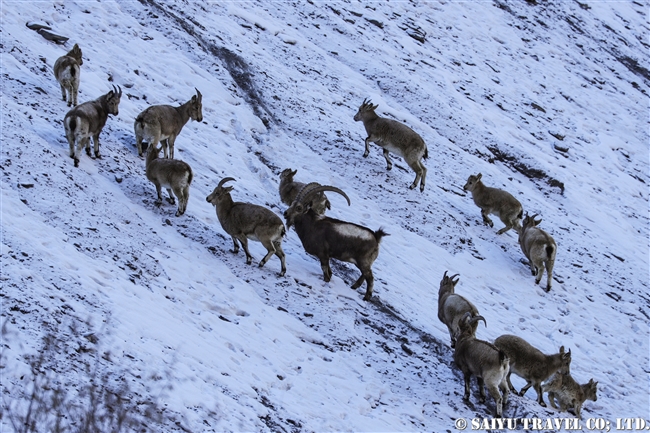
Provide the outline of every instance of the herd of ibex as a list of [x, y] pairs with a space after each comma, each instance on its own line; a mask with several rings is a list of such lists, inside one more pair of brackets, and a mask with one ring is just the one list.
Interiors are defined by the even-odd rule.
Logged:
[[[551, 405], [558, 403], [562, 411], [572, 407], [577, 417], [586, 398], [596, 401], [596, 381], [580, 386], [570, 375], [571, 350], [547, 356], [518, 336], [503, 335], [491, 343], [475, 338], [479, 321], [487, 323], [474, 304], [454, 292], [459, 279], [445, 273], [440, 283], [438, 302], [438, 319], [448, 327], [455, 362], [464, 375], [465, 388], [464, 399], [469, 400], [471, 375], [477, 377], [481, 400], [485, 400], [484, 385], [496, 402], [496, 416], [501, 417], [510, 391], [515, 391], [509, 376], [514, 373], [528, 381], [518, 394], [523, 395], [532, 385], [537, 393], [537, 401], [544, 407], [543, 392], [548, 392]], [[362, 274], [351, 288], [356, 289], [366, 282], [365, 301], [372, 299], [374, 279], [372, 265], [378, 256], [381, 239], [389, 234], [381, 228], [375, 231], [360, 225], [335, 219], [324, 215], [332, 206], [325, 192], [336, 192], [351, 204], [345, 192], [333, 186], [293, 181], [297, 171], [288, 168], [280, 173], [279, 193], [281, 202], [289, 206], [284, 215], [287, 229], [293, 226], [306, 252], [319, 258], [325, 282], [331, 280], [330, 258], [354, 264]], [[188, 120], [202, 121], [202, 94], [197, 89], [189, 101], [177, 107], [166, 105], [149, 106], [134, 120], [134, 133], [139, 156], [143, 156], [143, 142], [148, 144], [145, 167], [147, 179], [155, 185], [158, 202], [162, 201], [161, 188], [167, 189], [170, 203], [178, 202], [177, 216], [183, 215], [187, 208], [193, 173], [189, 164], [174, 158], [174, 143]], [[545, 269], [547, 273], [546, 292], [550, 291], [557, 247], [551, 235], [536, 227], [542, 221], [523, 213], [522, 204], [508, 192], [483, 185], [481, 173], [469, 177], [463, 189], [471, 193], [474, 203], [480, 208], [484, 223], [493, 227], [489, 214], [497, 215], [505, 225], [497, 234], [513, 229], [518, 233], [518, 241], [538, 285]], [[82, 50], [75, 44], [72, 50], [55, 61], [53, 70], [62, 92], [62, 98], [71, 108], [64, 118], [65, 133], [76, 168], [79, 164], [80, 151], [84, 147], [90, 157], [90, 138], [94, 143], [94, 158], [100, 158], [99, 136], [110, 114], [117, 115], [123, 90], [118, 86], [94, 100], [77, 105], [82, 59]], [[231, 194], [233, 187], [223, 185], [236, 179], [228, 177], [221, 180], [206, 200], [215, 206], [218, 219], [224, 231], [232, 237], [235, 254], [242, 245], [249, 265], [253, 258], [248, 249], [248, 239], [261, 242], [268, 252], [258, 265], [263, 267], [274, 254], [281, 260], [281, 277], [286, 273], [285, 255], [281, 244], [287, 230], [281, 218], [268, 208], [253, 204], [233, 201]], [[368, 157], [371, 141], [382, 147], [388, 170], [392, 168], [390, 152], [400, 156], [417, 175], [409, 189], [425, 189], [427, 170], [422, 160], [428, 158], [428, 149], [421, 136], [402, 122], [378, 116], [371, 101], [364, 100], [353, 119], [363, 122], [367, 135], [363, 157]], [[164, 149], [164, 158], [158, 157]]]

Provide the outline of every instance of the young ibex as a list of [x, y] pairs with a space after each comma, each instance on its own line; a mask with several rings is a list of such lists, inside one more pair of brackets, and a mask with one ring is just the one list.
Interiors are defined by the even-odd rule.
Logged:
[[99, 136], [108, 118], [109, 114], [118, 115], [118, 108], [122, 94], [121, 87], [116, 88], [113, 84], [114, 89], [94, 100], [83, 103], [71, 109], [66, 115], [64, 119], [64, 124], [66, 136], [69, 143], [70, 157], [74, 159], [74, 165], [78, 168], [80, 151], [85, 146], [86, 152], [90, 157], [90, 139], [92, 136], [94, 143], [94, 152], [95, 158], [100, 158], [99, 145]]
[[76, 106], [80, 81], [80, 67], [83, 63], [82, 52], [78, 45], [79, 44], [75, 44], [72, 49], [65, 55], [58, 58], [55, 63], [53, 70], [55, 77], [59, 83], [61, 88], [63, 102], [66, 101], [66, 90], [68, 95], [67, 102], [67, 106]]
[[[440, 283], [438, 302], [438, 319], [447, 326], [449, 331], [451, 342], [451, 347], [455, 348], [457, 339], [460, 334], [460, 329], [459, 322], [466, 313], [470, 313], [471, 317], [479, 316], [477, 308], [473, 304], [463, 297], [455, 293], [455, 287], [459, 280], [454, 278], [458, 276], [458, 274], [448, 277], [446, 270]], [[477, 321], [472, 324], [474, 334], [479, 324]]]
[[217, 216], [222, 227], [232, 238], [234, 246], [234, 253], [238, 254], [239, 248], [238, 239], [242, 246], [246, 255], [247, 264], [250, 264], [253, 258], [248, 249], [248, 239], [261, 242], [268, 252], [258, 265], [263, 267], [273, 254], [277, 255], [281, 262], [281, 269], [280, 276], [284, 276], [286, 272], [285, 254], [281, 245], [283, 237], [286, 233], [285, 227], [280, 217], [265, 207], [253, 204], [240, 202], [233, 202], [230, 192], [233, 188], [232, 186], [224, 187], [224, 183], [236, 180], [230, 176], [221, 180], [211, 194], [206, 197], [206, 201], [213, 204], [216, 208]]
[[[297, 171], [287, 168], [281, 172], [279, 190], [281, 201], [285, 204], [289, 206], [293, 203], [298, 193], [305, 185], [304, 183], [295, 181], [293, 179]], [[314, 196], [311, 206], [312, 208], [317, 214], [322, 215], [329, 209], [331, 209], [331, 204], [323, 192], [320, 192]]]
[[507, 382], [509, 389], [516, 393], [509, 376], [513, 373], [525, 379], [527, 383], [521, 390], [519, 394], [522, 397], [531, 386], [537, 391], [537, 401], [541, 406], [546, 407], [543, 397], [541, 383], [557, 371], [561, 369], [565, 370], [568, 369], [571, 361], [571, 351], [564, 353], [564, 346], [561, 347], [559, 353], [551, 355], [546, 355], [528, 343], [522, 338], [512, 335], [503, 335], [495, 340], [494, 345], [498, 347], [506, 353], [510, 359], [510, 371], [507, 376]]
[[474, 203], [481, 208], [481, 214], [486, 225], [493, 227], [493, 222], [487, 215], [491, 213], [497, 215], [506, 226], [496, 233], [501, 234], [512, 228], [519, 232], [521, 227], [520, 223], [523, 213], [523, 209], [521, 204], [516, 198], [506, 191], [499, 189], [485, 186], [481, 181], [482, 175], [480, 172], [478, 175], [470, 175], [463, 189], [471, 192]]
[[150, 106], [138, 115], [134, 123], [134, 127], [136, 139], [136, 143], [139, 155], [142, 156], [142, 142], [146, 140], [149, 146], [157, 146], [161, 141], [164, 151], [165, 158], [174, 158], [174, 144], [177, 137], [190, 118], [196, 121], [201, 122], [203, 118], [202, 113], [202, 94], [196, 89], [197, 93], [187, 102], [177, 107], [166, 105], [162, 105]]
[[586, 384], [581, 385], [576, 382], [568, 371], [562, 373], [558, 372], [542, 385], [542, 392], [548, 392], [549, 402], [553, 408], [557, 408], [555, 400], [559, 403], [559, 408], [561, 412], [565, 412], [568, 408], [572, 408], [577, 417], [581, 419], [581, 409], [584, 402], [588, 399], [593, 401], [597, 401], [597, 383], [592, 379]]
[[537, 215], [529, 216], [526, 213], [519, 235], [519, 243], [523, 253], [529, 261], [532, 275], [536, 276], [535, 283], [539, 285], [545, 268], [547, 272], [547, 279], [546, 292], [551, 291], [552, 281], [552, 275], [557, 248], [555, 241], [548, 233], [543, 230], [536, 227], [542, 220], [534, 220]]
[[427, 170], [421, 160], [428, 157], [428, 149], [420, 135], [402, 123], [391, 119], [379, 117], [374, 111], [378, 107], [365, 99], [354, 117], [354, 121], [362, 121], [368, 135], [365, 141], [365, 147], [364, 158], [368, 156], [370, 149], [369, 145], [371, 141], [383, 148], [383, 155], [387, 163], [387, 169], [392, 170], [392, 162], [389, 156], [389, 151], [401, 157], [416, 174], [416, 178], [409, 189], [414, 189], [419, 183], [420, 191], [424, 191]]
[[187, 163], [179, 160], [169, 159], [160, 159], [159, 155], [161, 148], [151, 146], [148, 150], [146, 162], [146, 177], [156, 186], [158, 201], [162, 202], [161, 188], [166, 188], [169, 196], [168, 201], [172, 204], [176, 204], [172, 194], [172, 190], [178, 201], [178, 209], [176, 213], [177, 217], [183, 215], [186, 210], [189, 198], [189, 190], [193, 177], [192, 169]]
[[480, 402], [485, 403], [485, 396], [484, 383], [496, 403], [496, 416], [501, 418], [503, 413], [503, 406], [507, 402], [509, 391], [506, 381], [509, 369], [509, 359], [505, 352], [485, 341], [476, 339], [474, 324], [481, 320], [486, 321], [481, 315], [472, 317], [472, 313], [466, 312], [459, 322], [460, 334], [457, 340], [454, 356], [454, 361], [463, 373], [464, 377], [465, 390], [464, 399], [468, 401], [470, 396], [470, 380], [472, 375], [476, 376], [480, 395]]
[[325, 281], [329, 282], [332, 275], [330, 264], [330, 258], [352, 263], [361, 271], [361, 277], [351, 286], [354, 291], [366, 281], [367, 287], [364, 300], [370, 300], [373, 292], [374, 277], [371, 267], [378, 255], [380, 242], [382, 238], [388, 234], [381, 229], [373, 231], [363, 226], [319, 215], [312, 208], [313, 198], [319, 193], [325, 191], [332, 191], [342, 195], [350, 205], [349, 197], [341, 189], [331, 186], [324, 186], [317, 183], [309, 183], [302, 188], [289, 208], [284, 213], [288, 229], [294, 224], [297, 233], [306, 252], [317, 257], [320, 261]]

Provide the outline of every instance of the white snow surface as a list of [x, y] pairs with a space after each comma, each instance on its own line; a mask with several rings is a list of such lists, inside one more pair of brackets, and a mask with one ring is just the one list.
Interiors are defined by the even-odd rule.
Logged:
[[[102, 369], [130, 372], [131, 389], [143, 396], [152, 395], [167, 409], [167, 431], [455, 431], [454, 420], [493, 417], [494, 400], [480, 404], [474, 378], [469, 404], [463, 401], [462, 373], [454, 366], [447, 328], [437, 318], [437, 291], [444, 271], [461, 276], [455, 291], [473, 301], [488, 323], [476, 335], [488, 342], [505, 333], [520, 335], [545, 353], [556, 353], [561, 345], [572, 350], [572, 376], [581, 383], [598, 380], [598, 400], [584, 402], [583, 419], [650, 418], [648, 171], [648, 6], [639, 2], [355, 2], [180, 2], [143, 0], [136, 2], [2, 2], [2, 321], [5, 327], [2, 377], [4, 401], [20, 400], [27, 355], [37, 351], [46, 332], [67, 333], [72, 322], [98, 339], [52, 360], [62, 380], [74, 387], [79, 358], [96, 357]], [[233, 199], [267, 206], [281, 216], [286, 208], [278, 195], [279, 173], [287, 166], [298, 170], [295, 180], [340, 186], [353, 204], [330, 192], [331, 216], [387, 232], [374, 265], [375, 287], [373, 300], [363, 302], [364, 288], [349, 290], [360, 274], [355, 266], [333, 261], [333, 280], [325, 284], [318, 260], [306, 254], [293, 228], [286, 234], [287, 275], [279, 278], [280, 261], [274, 255], [262, 269], [256, 265], [266, 252], [259, 242], [249, 242], [255, 263], [246, 266], [243, 250], [236, 256], [206, 197], [224, 176], [235, 177]], [[203, 122], [189, 121], [176, 141], [176, 157], [189, 163], [194, 173], [187, 213], [179, 218], [168, 201], [159, 206], [135, 146], [133, 119], [150, 104], [184, 104], [198, 88], [203, 95]], [[480, 172], [486, 185], [506, 189], [543, 220], [540, 226], [558, 242], [553, 289], [548, 293], [535, 284], [514, 233], [495, 234], [502, 224], [494, 215], [495, 228], [486, 227], [470, 195], [461, 190], [468, 176]], [[61, 122], [67, 109], [52, 71], [53, 63], [77, 42], [83, 50], [79, 103], [94, 99], [118, 85], [124, 90], [118, 114], [108, 119], [101, 138], [101, 160], [82, 154], [79, 168], [74, 168]], [[365, 129], [352, 118], [365, 97], [378, 105], [377, 114], [402, 121], [420, 134], [428, 146], [426, 190], [409, 190], [415, 173], [397, 156], [390, 172], [376, 144], [363, 159]], [[504, 412], [507, 417], [567, 418], [571, 415], [537, 405], [532, 388], [523, 398], [512, 394]], [[56, 45], [25, 26], [26, 21], [48, 24], [54, 32], [71, 38], [65, 45]], [[0, 431], [12, 431], [5, 417]], [[526, 381], [513, 375], [516, 389]]]

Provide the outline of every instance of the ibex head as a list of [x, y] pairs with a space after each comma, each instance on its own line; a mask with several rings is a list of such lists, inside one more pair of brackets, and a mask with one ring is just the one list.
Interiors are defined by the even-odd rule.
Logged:
[[281, 172], [280, 177], [281, 181], [287, 180], [285, 181], [290, 182], [294, 179], [293, 178], [297, 172], [297, 170], [292, 170], [291, 168], [287, 168]]
[[332, 191], [344, 196], [350, 206], [351, 203], [349, 197], [341, 189], [331, 186], [323, 185], [313, 182], [306, 185], [300, 190], [291, 206], [285, 211], [284, 216], [287, 223], [287, 228], [289, 228], [295, 223], [295, 219], [302, 215], [307, 213], [311, 208], [311, 200], [317, 193], [327, 191]]
[[439, 294], [445, 293], [454, 293], [455, 287], [459, 280], [458, 276], [460, 274], [456, 274], [452, 276], [447, 276], [447, 272], [446, 270], [440, 283]]
[[361, 106], [359, 108], [357, 113], [355, 114], [354, 119], [356, 121], [361, 121], [363, 116], [362, 116], [364, 112], [374, 112], [374, 110], [379, 106], [377, 105], [373, 105], [372, 102], [367, 100], [367, 97], [363, 102]]
[[223, 185], [227, 182], [237, 180], [231, 177], [226, 177], [221, 180], [215, 188], [211, 194], [206, 197], [206, 201], [216, 205], [218, 201], [222, 200], [225, 196], [230, 196], [230, 192], [235, 188], [232, 186], [228, 186], [224, 187]]
[[466, 183], [463, 188], [463, 190], [467, 191], [471, 191], [475, 188], [476, 184], [480, 181], [482, 177], [482, 173], [480, 173], [476, 175], [470, 175]]
[[75, 59], [78, 65], [83, 65], [82, 51], [78, 45], [79, 44], [75, 44], [73, 47], [66, 55]]
[[105, 102], [107, 107], [107, 111], [109, 114], [118, 115], [119, 113], [118, 108], [122, 94], [121, 88], [118, 85], [117, 88], [113, 84], [113, 90], [109, 91], [105, 96]]
[[202, 94], [195, 87], [196, 95], [192, 96], [191, 100], [190, 109], [190, 114], [189, 112], [191, 118], [196, 121], [201, 122], [203, 118], [202, 111]]
[[541, 219], [535, 221], [535, 217], [539, 214], [535, 214], [531, 216], [529, 216], [527, 212], [524, 219], [522, 222], [522, 233], [525, 229], [539, 225], [542, 221]]
[[472, 338], [475, 334], [477, 326], [479, 321], [483, 321], [486, 327], [487, 323], [484, 317], [480, 315], [473, 316], [471, 312], [466, 312], [463, 316], [459, 322], [460, 335], [457, 339], [459, 342], [463, 337], [472, 336]]

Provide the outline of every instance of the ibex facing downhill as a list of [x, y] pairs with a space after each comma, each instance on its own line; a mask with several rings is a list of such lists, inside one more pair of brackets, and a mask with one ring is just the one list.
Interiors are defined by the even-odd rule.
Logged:
[[177, 107], [166, 105], [162, 105], [150, 106], [138, 115], [134, 123], [134, 127], [139, 157], [142, 156], [142, 142], [146, 140], [149, 146], [157, 146], [160, 141], [164, 150], [164, 157], [174, 158], [174, 144], [177, 137], [190, 118], [199, 122], [203, 120], [202, 109], [202, 94], [196, 89], [196, 94], [189, 101]]

